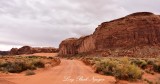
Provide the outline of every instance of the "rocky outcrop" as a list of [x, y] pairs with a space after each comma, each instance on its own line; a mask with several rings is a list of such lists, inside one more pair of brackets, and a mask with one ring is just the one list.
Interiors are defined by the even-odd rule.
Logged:
[[78, 53], [88, 52], [94, 50], [95, 49], [95, 45], [93, 44], [95, 44], [95, 40], [94, 40], [92, 35], [87, 36], [81, 37], [79, 40], [78, 39], [76, 43], [78, 47], [77, 48]]
[[36, 47], [24, 46], [18, 49], [19, 48], [12, 48], [10, 51], [10, 55], [16, 55], [27, 54], [40, 53], [55, 53], [59, 52], [59, 50], [55, 48], [49, 47], [42, 47], [44, 48]]
[[[60, 53], [58, 54], [63, 55], [71, 54], [73, 55], [78, 53], [97, 52], [107, 52], [113, 51], [118, 49], [119, 53], [126, 51], [131, 52], [129, 51], [135, 50], [138, 46], [138, 48], [142, 47], [147, 46], [147, 49], [155, 49], [153, 48], [149, 48], [154, 46], [156, 47], [160, 47], [160, 16], [152, 13], [146, 12], [137, 12], [139, 13], [134, 13], [125, 17], [108, 22], [105, 22], [98, 26], [93, 34], [88, 36], [82, 37], [71, 42], [64, 40], [60, 45]], [[132, 52], [135, 53], [135, 51]], [[141, 51], [138, 52], [141, 53]]]
[[77, 39], [78, 40], [77, 38], [70, 38], [68, 39], [67, 39], [63, 41], [62, 42], [59, 47], [61, 50], [60, 49], [59, 54], [63, 54], [61, 55], [65, 54], [68, 55], [66, 54], [70, 55], [74, 54], [78, 54], [77, 50], [76, 46], [77, 48], [76, 43]]
[[67, 39], [63, 41], [62, 40], [62, 44], [61, 42], [59, 49], [60, 48], [59, 56], [60, 55], [65, 55], [63, 54], [67, 55], [71, 55], [80, 53], [87, 52], [91, 51], [95, 49], [94, 40], [92, 36], [93, 35], [89, 36], [85, 36], [78, 38], [80, 39], [74, 38]]
[[10, 55], [18, 55], [18, 48], [12, 48], [10, 51]]

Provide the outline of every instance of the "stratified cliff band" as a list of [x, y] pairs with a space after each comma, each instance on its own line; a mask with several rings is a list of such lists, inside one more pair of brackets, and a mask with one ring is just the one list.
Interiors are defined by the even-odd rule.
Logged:
[[98, 53], [99, 55], [106, 56], [133, 56], [131, 57], [139, 56], [143, 57], [144, 56], [157, 56], [160, 51], [160, 16], [149, 12], [137, 12], [139, 13], [134, 13], [125, 17], [108, 22], [105, 22], [98, 26], [93, 34], [79, 38], [80, 39], [74, 38], [72, 38], [62, 41], [59, 47], [59, 55], [73, 55], [81, 53]]

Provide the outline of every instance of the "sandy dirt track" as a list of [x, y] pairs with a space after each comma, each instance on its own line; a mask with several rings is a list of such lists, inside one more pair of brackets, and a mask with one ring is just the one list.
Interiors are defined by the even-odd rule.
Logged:
[[[87, 66], [80, 61], [76, 60], [70, 60], [62, 59], [62, 61], [60, 65], [52, 68], [48, 70], [42, 72], [32, 76], [17, 75], [16, 77], [14, 76], [8, 77], [4, 77], [3, 80], [0, 80], [0, 84], [114, 84], [115, 82], [115, 81], [114, 77], [109, 76], [105, 76], [94, 73], [91, 67]], [[2, 81], [4, 82], [1, 82]]]

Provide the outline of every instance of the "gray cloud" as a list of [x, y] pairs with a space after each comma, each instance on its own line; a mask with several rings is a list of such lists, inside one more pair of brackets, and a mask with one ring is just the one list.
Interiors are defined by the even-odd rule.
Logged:
[[40, 46], [49, 46], [58, 47], [59, 43], [63, 40], [70, 37], [79, 37], [85, 35], [91, 34], [100, 23], [122, 17], [131, 13], [141, 11], [146, 11], [153, 12], [159, 14], [160, 9], [159, 7], [160, 1], [156, 0], [157, 1], [145, 0], [140, 0], [136, 1], [130, 0], [0, 0], [0, 37], [0, 50], [6, 50], [12, 47], [18, 47], [23, 45]]

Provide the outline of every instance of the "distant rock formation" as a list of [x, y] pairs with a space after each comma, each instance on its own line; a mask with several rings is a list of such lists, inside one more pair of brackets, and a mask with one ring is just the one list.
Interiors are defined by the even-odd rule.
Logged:
[[9, 51], [0, 51], [0, 55], [8, 55], [9, 53]]
[[160, 53], [160, 16], [149, 12], [137, 12], [139, 13], [134, 13], [125, 17], [108, 22], [105, 22], [98, 26], [93, 34], [79, 38], [80, 39], [75, 38], [73, 39], [69, 39], [62, 41], [59, 48], [60, 50], [59, 55], [73, 55], [81, 53], [98, 53], [105, 56], [144, 56], [144, 55], [153, 57], [153, 55], [156, 56]]
[[19, 48], [12, 48], [10, 51], [10, 55], [16, 55], [27, 54], [40, 53], [55, 53], [59, 52], [59, 50], [55, 48], [49, 47], [42, 47], [44, 48], [36, 47], [24, 46], [18, 49]]

